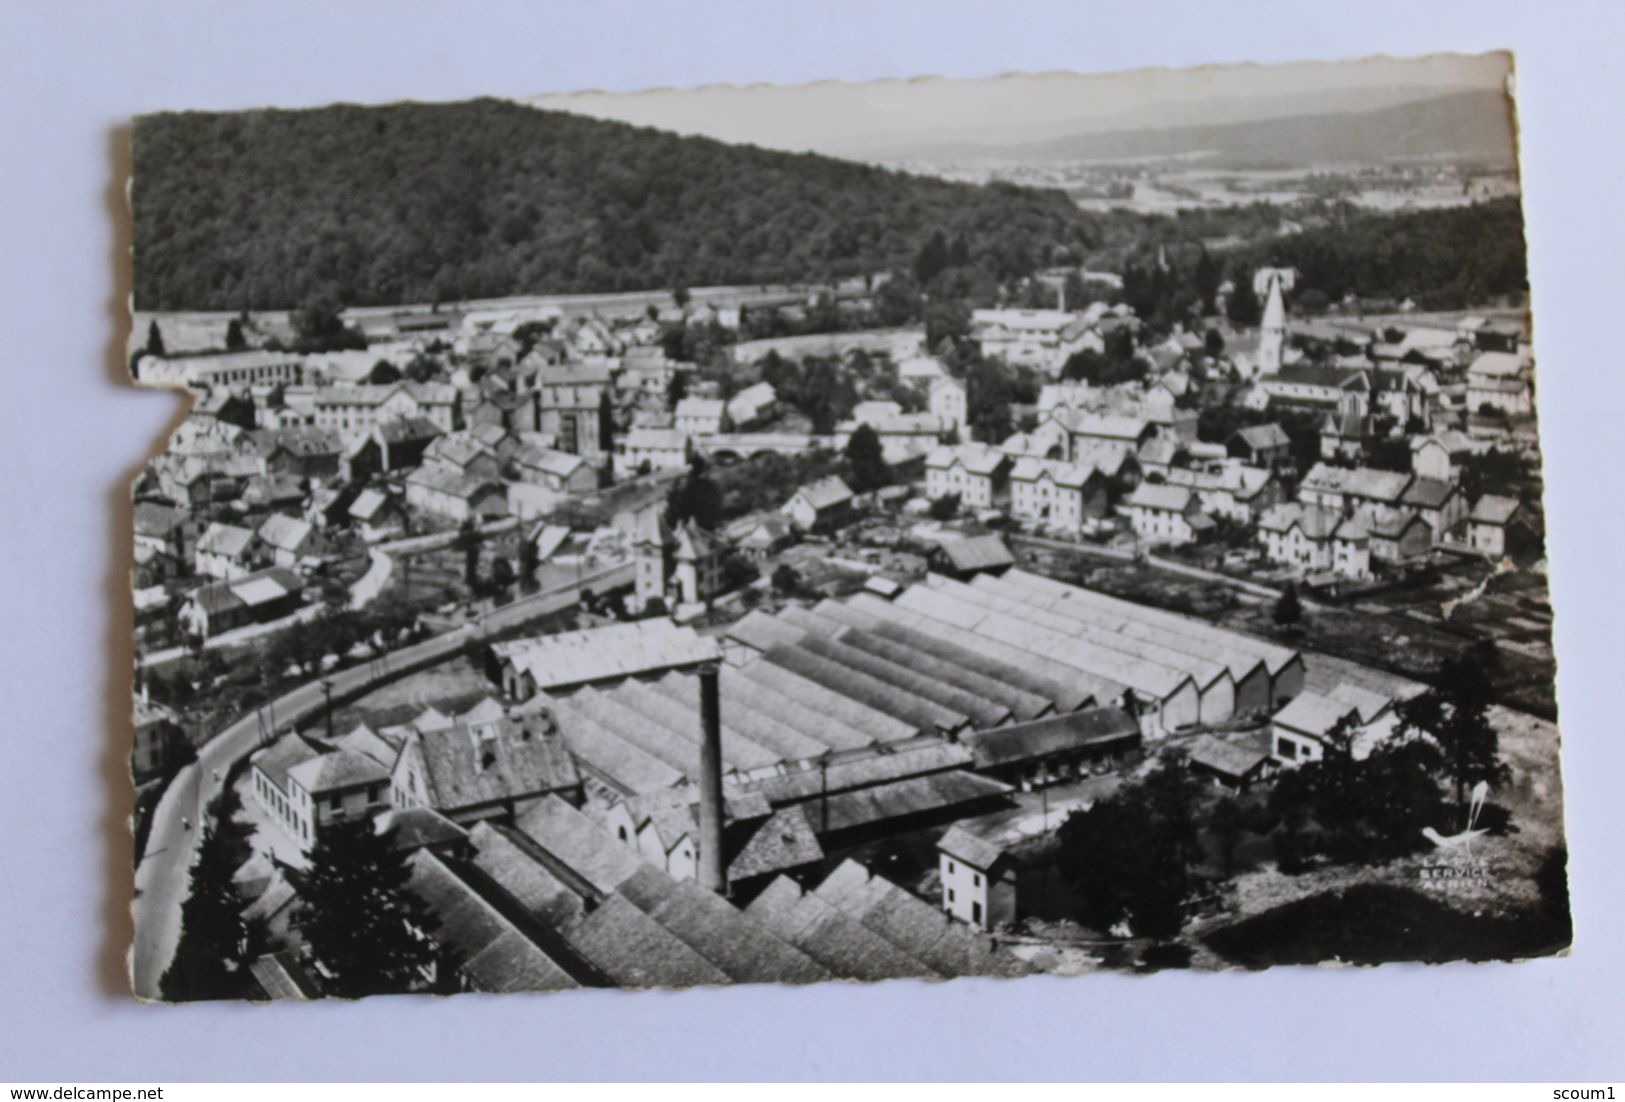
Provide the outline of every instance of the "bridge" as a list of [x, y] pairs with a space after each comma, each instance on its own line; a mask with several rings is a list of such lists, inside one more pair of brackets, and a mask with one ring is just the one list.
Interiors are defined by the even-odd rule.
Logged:
[[765, 453], [800, 454], [818, 450], [834, 449], [834, 436], [805, 433], [736, 433], [692, 437], [692, 443], [696, 450], [713, 457], [748, 458]]

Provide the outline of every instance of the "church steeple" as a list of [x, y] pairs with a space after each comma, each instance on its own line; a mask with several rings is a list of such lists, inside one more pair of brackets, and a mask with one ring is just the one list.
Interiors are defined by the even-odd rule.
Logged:
[[1286, 337], [1286, 313], [1279, 276], [1271, 275], [1268, 280], [1268, 296], [1262, 317], [1258, 359], [1260, 372], [1264, 374], [1275, 374], [1281, 369]]

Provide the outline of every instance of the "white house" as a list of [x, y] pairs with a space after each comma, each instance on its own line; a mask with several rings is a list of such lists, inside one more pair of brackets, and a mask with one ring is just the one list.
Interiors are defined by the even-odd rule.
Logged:
[[690, 463], [692, 448], [689, 434], [681, 430], [668, 428], [635, 427], [623, 438], [621, 461], [623, 473], [637, 472], [646, 462], [651, 470], [685, 469]]
[[932, 500], [951, 495], [958, 495], [962, 506], [970, 508], [993, 508], [1004, 499], [1011, 464], [1008, 456], [991, 446], [978, 443], [966, 443], [961, 445], [938, 447], [928, 457], [926, 463], [926, 494]]
[[674, 425], [677, 430], [693, 436], [707, 436], [721, 434], [728, 406], [722, 399], [687, 397], [678, 402], [674, 416]]
[[1179, 545], [1194, 542], [1200, 532], [1212, 527], [1212, 521], [1201, 513], [1196, 496], [1189, 488], [1163, 484], [1142, 483], [1118, 504], [1119, 512], [1127, 518], [1137, 537], [1146, 543]]
[[1061, 531], [1075, 534], [1081, 530], [1086, 520], [1098, 519], [1106, 515], [1109, 507], [1107, 478], [1099, 469], [1089, 465], [1029, 457], [1023, 457], [1014, 463], [1009, 476], [1011, 514], [1023, 520], [1048, 526]]
[[1474, 550], [1499, 561], [1506, 553], [1508, 548], [1507, 530], [1514, 524], [1525, 519], [1522, 504], [1515, 498], [1501, 495], [1485, 494], [1478, 499], [1467, 518], [1466, 530], [1468, 545]]
[[1466, 399], [1469, 412], [1477, 412], [1487, 405], [1511, 416], [1521, 416], [1533, 412], [1532, 376], [1533, 364], [1519, 353], [1491, 351], [1482, 353], [1469, 364], [1466, 377]]
[[1284, 767], [1294, 767], [1324, 758], [1329, 735], [1339, 724], [1346, 724], [1352, 737], [1351, 754], [1355, 760], [1363, 760], [1377, 747], [1394, 736], [1400, 724], [1392, 700], [1374, 692], [1345, 683], [1326, 694], [1303, 692], [1272, 718], [1271, 755]]
[[930, 382], [929, 411], [938, 421], [943, 432], [963, 433], [968, 423], [968, 410], [965, 384], [959, 380], [951, 377], [939, 377]]
[[228, 581], [252, 572], [256, 567], [256, 534], [249, 529], [214, 521], [198, 540], [194, 551], [196, 573]]
[[769, 383], [763, 381], [741, 390], [726, 402], [726, 417], [736, 430], [744, 430], [771, 419], [777, 407], [777, 396], [774, 387]]
[[1099, 331], [1082, 315], [1060, 310], [1018, 309], [976, 309], [972, 316], [973, 335], [979, 341], [983, 357], [1001, 359], [1010, 365], [1033, 367], [1053, 375], [1058, 374], [1071, 356], [1085, 349], [1104, 351], [1104, 340]]
[[1265, 510], [1257, 522], [1258, 538], [1268, 560], [1307, 573], [1330, 571], [1347, 578], [1363, 580], [1371, 577], [1369, 532], [1363, 517], [1346, 518], [1334, 511], [1295, 503], [1282, 503]]
[[937, 843], [943, 910], [955, 918], [985, 931], [1008, 925], [1016, 920], [1016, 871], [1013, 859], [1002, 846], [970, 832], [964, 825], [954, 824]]
[[799, 488], [780, 510], [800, 531], [827, 533], [844, 525], [850, 518], [854, 503], [853, 491], [837, 476], [830, 476]]

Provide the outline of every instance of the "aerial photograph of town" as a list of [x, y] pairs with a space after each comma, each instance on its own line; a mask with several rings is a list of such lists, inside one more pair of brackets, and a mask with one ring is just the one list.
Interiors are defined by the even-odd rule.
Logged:
[[1532, 333], [1508, 55], [1144, 73], [776, 86], [143, 116], [132, 124], [133, 317], [127, 365], [136, 384], [189, 391], [192, 405], [133, 484], [135, 887], [131, 982], [138, 998], [174, 1002], [653, 987], [1526, 959], [1566, 952], [1571, 936]]

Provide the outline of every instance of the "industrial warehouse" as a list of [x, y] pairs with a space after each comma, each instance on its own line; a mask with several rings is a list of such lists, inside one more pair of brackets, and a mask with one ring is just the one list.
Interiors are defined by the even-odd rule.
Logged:
[[[492, 991], [598, 985], [636, 986], [1023, 973], [1033, 967], [997, 940], [1023, 907], [1004, 847], [977, 832], [978, 821], [1011, 813], [1019, 794], [1117, 772], [1163, 741], [1263, 721], [1278, 710], [1292, 724], [1276, 741], [1309, 743], [1357, 703], [1374, 722], [1388, 702], [1349, 688], [1347, 708], [1305, 691], [1304, 657], [1288, 648], [1017, 570], [964, 583], [934, 573], [886, 598], [870, 592], [747, 615], [709, 636], [664, 617], [487, 645], [485, 673], [499, 693], [453, 715], [430, 706], [405, 724], [355, 729], [337, 738], [289, 734], [253, 756], [255, 800], [302, 854], [357, 814], [374, 815], [410, 854], [412, 889], [427, 905], [453, 986]], [[862, 863], [876, 845], [916, 838], [939, 851], [943, 897], [933, 906]], [[1319, 702], [1310, 712], [1286, 707], [1298, 697]]]

